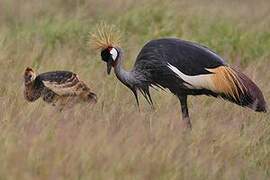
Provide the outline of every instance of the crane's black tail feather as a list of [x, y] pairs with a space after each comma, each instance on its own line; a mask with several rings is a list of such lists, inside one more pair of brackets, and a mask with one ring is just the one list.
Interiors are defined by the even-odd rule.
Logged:
[[152, 99], [149, 91], [149, 87], [148, 86], [144, 88], [139, 88], [139, 90], [144, 97], [154, 110], [154, 107]]
[[134, 87], [134, 89], [131, 88], [132, 91], [135, 97], [138, 108], [139, 106], [140, 108], [139, 103], [137, 91]]

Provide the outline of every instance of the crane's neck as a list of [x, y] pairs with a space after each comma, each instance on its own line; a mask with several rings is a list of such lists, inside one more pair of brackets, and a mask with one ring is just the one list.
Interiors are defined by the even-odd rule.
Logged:
[[124, 70], [122, 66], [123, 56], [123, 52], [121, 48], [117, 48], [117, 49], [119, 53], [119, 57], [118, 57], [116, 65], [114, 67], [114, 71], [118, 79], [124, 84], [130, 88], [133, 88], [136, 84], [138, 80], [135, 78], [134, 73], [135, 72], [129, 71]]

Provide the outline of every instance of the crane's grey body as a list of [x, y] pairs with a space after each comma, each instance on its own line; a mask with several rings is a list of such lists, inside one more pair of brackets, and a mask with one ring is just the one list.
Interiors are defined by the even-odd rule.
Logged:
[[[179, 98], [181, 106], [182, 118], [185, 126], [191, 128], [187, 104], [187, 95], [208, 95], [216, 97], [219, 96], [237, 104], [243, 106], [247, 106], [257, 111], [266, 111], [266, 104], [260, 90], [251, 80], [241, 73], [229, 68], [223, 59], [214, 52], [207, 48], [198, 44], [178, 39], [168, 38], [149, 41], [141, 50], [131, 71], [127, 71], [122, 68], [123, 52], [120, 47], [109, 47], [101, 52], [102, 59], [107, 63], [108, 73], [110, 73], [110, 68], [114, 66], [114, 71], [118, 79], [130, 89], [131, 89], [135, 96], [138, 106], [139, 104], [137, 94], [139, 90], [149, 103], [153, 105], [150, 93], [149, 88], [155, 86], [164, 89], [168, 89]], [[225, 84], [220, 84], [217, 80], [222, 80]], [[117, 49], [118, 54], [116, 57], [115, 53]], [[255, 104], [256, 108], [251, 107]], [[225, 72], [225, 81], [223, 78]]]
[[[133, 91], [135, 95], [137, 90], [141, 91], [144, 96], [151, 105], [152, 103], [151, 97], [149, 91], [149, 87], [156, 86], [162, 88], [167, 88], [173, 93], [179, 97], [183, 97], [187, 95], [196, 95], [205, 94], [209, 95], [218, 96], [216, 94], [208, 90], [204, 89], [194, 89], [192, 90], [184, 85], [183, 80], [175, 75], [175, 73], [168, 68], [168, 63], [174, 64], [176, 67], [179, 63], [177, 62], [182, 61], [180, 69], [184, 72], [189, 75], [195, 75], [201, 73], [211, 73], [207, 71], [206, 72], [205, 67], [215, 67], [225, 64], [221, 58], [211, 51], [204, 47], [197, 45], [193, 45], [189, 42], [176, 39], [159, 39], [148, 42], [141, 50], [131, 71], [127, 71], [122, 68], [123, 53], [121, 49], [117, 48], [119, 54], [119, 58], [117, 63], [114, 69], [116, 75], [119, 80]], [[199, 52], [199, 54], [190, 54], [188, 59], [186, 55], [191, 48], [195, 48], [196, 52]], [[210, 63], [205, 63], [205, 58], [210, 58], [214, 62]], [[210, 57], [201, 58], [195, 57], [202, 55], [206, 56], [207, 55]], [[192, 65], [196, 67], [198, 71], [194, 71], [195, 68], [192, 68]], [[193, 61], [198, 61], [195, 65]]]
[[[206, 89], [196, 89], [192, 90], [184, 85], [183, 80], [176, 76], [168, 67], [168, 62], [177, 66], [179, 61], [183, 61], [182, 65], [181, 70], [190, 75], [195, 75], [199, 73], [210, 73], [204, 69], [206, 64], [209, 67], [215, 67], [225, 64], [219, 56], [206, 48], [198, 45], [194, 45], [189, 42], [176, 39], [159, 39], [148, 42], [141, 50], [131, 71], [127, 71], [122, 68], [123, 52], [121, 48], [116, 48], [119, 53], [118, 61], [114, 67], [114, 71], [118, 79], [129, 88], [131, 89], [135, 96], [138, 104], [139, 105], [137, 94], [138, 89], [152, 106], [153, 105], [151, 96], [148, 88], [155, 86], [161, 88], [167, 88], [180, 99], [182, 118], [185, 122], [186, 126], [191, 127], [191, 123], [190, 123], [187, 105], [187, 95], [198, 95], [203, 94], [217, 96], [216, 94]], [[189, 54], [190, 59], [186, 55], [190, 49], [196, 50], [197, 54]], [[191, 61], [195, 60], [198, 62], [194, 65], [198, 69], [197, 73], [192, 67], [195, 63]], [[210, 63], [205, 63], [205, 58], [210, 59], [214, 62]], [[200, 59], [196, 56], [205, 56], [204, 58]], [[197, 64], [201, 65], [200, 69]]]

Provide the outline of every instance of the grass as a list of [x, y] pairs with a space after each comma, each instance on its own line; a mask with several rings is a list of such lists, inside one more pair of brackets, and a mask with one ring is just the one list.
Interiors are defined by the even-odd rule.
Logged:
[[[106, 65], [100, 60], [99, 53], [92, 50], [87, 46], [89, 34], [101, 20], [116, 25], [123, 34], [122, 45], [125, 51], [125, 69], [131, 69], [140, 48], [151, 39], [162, 37], [177, 37], [201, 43], [216, 51], [232, 65], [239, 68], [255, 81], [262, 90], [268, 102], [270, 95], [269, 74], [270, 56], [270, 28], [269, 1], [263, 0], [254, 2], [250, 0], [244, 1], [170, 1], [124, 1], [120, 0], [112, 2], [107, 0], [95, 1], [65, 1], [61, 0], [33, 1], [0, 0], [0, 151], [0, 180], [25, 179], [29, 180], [48, 179], [135, 179], [176, 179], [270, 179], [270, 131], [269, 114], [259, 114], [218, 99], [206, 97], [190, 97], [189, 104], [193, 127], [192, 132], [185, 132], [177, 126], [180, 119], [179, 105], [176, 98], [169, 93], [152, 91], [156, 107], [153, 111], [141, 97], [141, 111], [138, 110], [132, 93], [118, 81], [114, 75], [106, 76]], [[89, 107], [78, 105], [71, 109], [60, 114], [40, 100], [34, 103], [27, 103], [22, 96], [23, 87], [22, 74], [26, 66], [32, 66], [39, 72], [62, 69], [76, 71], [97, 94], [99, 99], [98, 105]]]

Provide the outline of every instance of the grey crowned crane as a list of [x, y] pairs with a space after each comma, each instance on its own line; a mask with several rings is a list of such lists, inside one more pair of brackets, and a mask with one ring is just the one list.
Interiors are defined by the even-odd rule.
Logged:
[[95, 103], [97, 102], [97, 98], [95, 93], [91, 92], [89, 87], [82, 81], [79, 78], [75, 73], [68, 71], [53, 71], [44, 73], [37, 75], [32, 68], [26, 67], [24, 74], [24, 96], [27, 101], [31, 102], [35, 101], [41, 97], [44, 101], [58, 107], [60, 111], [67, 105], [73, 105], [78, 102], [82, 102]]
[[113, 42], [113, 36], [105, 32], [100, 32], [93, 36], [95, 44], [101, 51], [101, 59], [107, 63], [107, 73], [110, 74], [112, 66], [118, 79], [132, 91], [135, 96], [136, 100], [139, 106], [137, 91], [140, 91], [148, 102], [153, 105], [149, 91], [149, 87], [156, 87], [164, 89], [169, 89], [173, 94], [177, 96], [180, 101], [183, 123], [185, 127], [192, 128], [188, 111], [187, 100], [188, 95], [206, 95], [216, 97], [220, 97], [241, 106], [248, 107], [259, 112], [266, 112], [267, 106], [261, 91], [246, 75], [230, 67], [226, 63], [221, 57], [211, 50], [204, 46], [191, 42], [173, 38], [168, 38], [152, 40], [145, 44], [137, 56], [133, 69], [131, 71], [127, 71], [122, 68], [123, 54], [121, 47]]

